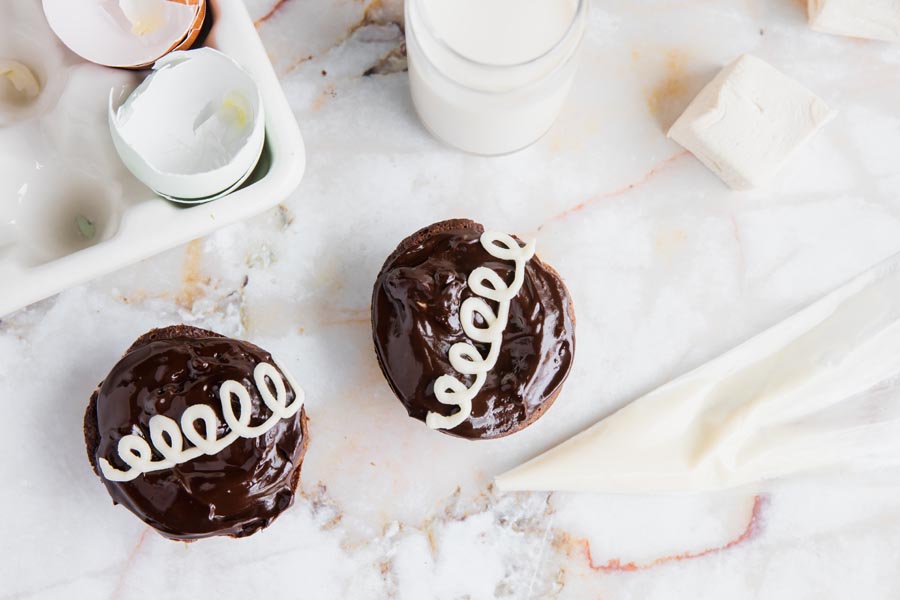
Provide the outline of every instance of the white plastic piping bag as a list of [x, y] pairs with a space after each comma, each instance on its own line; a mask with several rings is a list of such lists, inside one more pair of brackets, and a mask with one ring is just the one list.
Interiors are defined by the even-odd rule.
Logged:
[[900, 254], [892, 257], [775, 326], [708, 363], [647, 394], [578, 435], [495, 479], [500, 490], [548, 490], [646, 494], [709, 491], [757, 484], [775, 478], [816, 471], [845, 472], [882, 466], [900, 465]]

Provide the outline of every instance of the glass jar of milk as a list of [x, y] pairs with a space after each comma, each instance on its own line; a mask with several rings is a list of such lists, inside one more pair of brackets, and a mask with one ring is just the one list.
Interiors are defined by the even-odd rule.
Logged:
[[406, 0], [406, 38], [412, 99], [423, 124], [438, 138], [465, 151], [485, 155], [505, 154], [527, 147], [546, 133], [556, 119], [571, 86], [576, 66], [576, 53], [583, 35], [589, 0]]

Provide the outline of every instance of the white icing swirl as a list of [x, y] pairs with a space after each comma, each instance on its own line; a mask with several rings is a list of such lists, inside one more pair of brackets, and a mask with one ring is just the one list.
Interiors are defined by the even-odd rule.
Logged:
[[[180, 423], [164, 415], [155, 415], [149, 421], [150, 443], [138, 432], [121, 437], [117, 447], [119, 458], [131, 468], [125, 471], [115, 468], [103, 457], [99, 461], [101, 471], [106, 480], [122, 482], [133, 480], [141, 474], [167, 469], [205, 455], [217, 454], [239, 438], [254, 438], [262, 435], [274, 427], [279, 420], [293, 417], [302, 407], [305, 394], [286, 369], [261, 362], [254, 368], [253, 377], [258, 393], [272, 414], [264, 423], [256, 426], [249, 426], [253, 407], [249, 390], [237, 381], [227, 380], [220, 386], [219, 396], [223, 417], [231, 431], [222, 437], [217, 437], [218, 419], [212, 407], [206, 404], [198, 404], [188, 407], [181, 416]], [[287, 390], [279, 368], [296, 395], [292, 403], [287, 404]], [[195, 426], [196, 421], [203, 421], [205, 433], [200, 433]], [[154, 462], [152, 458], [154, 448], [163, 458]], [[232, 397], [237, 397], [239, 410], [235, 415]], [[185, 437], [194, 447], [183, 448]], [[275, 387], [274, 396], [267, 380]]]
[[[468, 387], [453, 375], [442, 375], [435, 381], [434, 390], [436, 397], [441, 404], [458, 406], [460, 410], [448, 417], [434, 412], [427, 413], [426, 424], [433, 429], [451, 429], [462, 423], [471, 415], [473, 399], [483, 387], [488, 373], [495, 366], [501, 346], [503, 333], [507, 325], [511, 300], [518, 294], [524, 282], [525, 266], [535, 253], [535, 241], [522, 246], [510, 235], [497, 232], [484, 232], [480, 239], [482, 245], [489, 254], [499, 259], [512, 261], [516, 264], [513, 283], [508, 286], [496, 272], [486, 267], [478, 267], [468, 276], [468, 286], [478, 297], [469, 297], [461, 304], [460, 319], [464, 333], [475, 342], [489, 344], [488, 355], [484, 358], [473, 344], [465, 342], [457, 342], [449, 349], [449, 360], [452, 367], [461, 375], [474, 375], [476, 380]], [[475, 315], [480, 315], [486, 326], [482, 327], [476, 326]], [[498, 302], [496, 314], [486, 300]]]

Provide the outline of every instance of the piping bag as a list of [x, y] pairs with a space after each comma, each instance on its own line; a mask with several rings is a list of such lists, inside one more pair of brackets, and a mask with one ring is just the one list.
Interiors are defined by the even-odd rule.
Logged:
[[898, 253], [783, 321], [719, 357], [645, 395], [560, 445], [496, 478], [500, 491], [531, 490], [642, 494], [700, 492], [751, 486], [776, 478], [818, 472], [837, 474], [900, 465], [900, 257]]

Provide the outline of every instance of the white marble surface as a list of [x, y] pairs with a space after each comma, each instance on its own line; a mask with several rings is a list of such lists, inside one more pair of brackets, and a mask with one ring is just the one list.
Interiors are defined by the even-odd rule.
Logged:
[[[663, 498], [495, 493], [490, 477], [579, 430], [641, 393], [734, 345], [889, 254], [900, 251], [900, 46], [833, 37], [809, 31], [797, 0], [595, 0], [576, 88], [559, 123], [540, 143], [514, 156], [489, 160], [463, 155], [433, 142], [418, 124], [408, 98], [397, 0], [369, 6], [358, 0], [251, 0], [249, 5], [301, 125], [309, 148], [308, 176], [281, 208], [16, 313], [0, 322], [0, 394], [4, 415], [0, 445], [0, 598], [564, 598], [880, 598], [900, 595], [900, 475], [887, 473], [855, 483], [808, 480], [782, 483], [760, 498], [741, 493]], [[312, 437], [298, 502], [269, 529], [246, 540], [211, 540], [188, 545], [163, 540], [122, 508], [113, 507], [84, 455], [80, 420], [90, 392], [131, 340], [148, 328], [182, 321], [255, 341], [284, 358], [307, 390]], [[558, 403], [535, 426], [506, 440], [473, 444], [436, 434], [406, 416], [378, 372], [370, 341], [368, 307], [371, 285], [383, 258], [403, 236], [422, 225], [450, 216], [469, 216], [498, 229], [538, 236], [539, 252], [567, 278], [578, 312], [578, 350], [574, 371]], [[751, 50], [814, 89], [840, 113], [765, 190], [735, 194], [662, 133], [716, 68]]]

